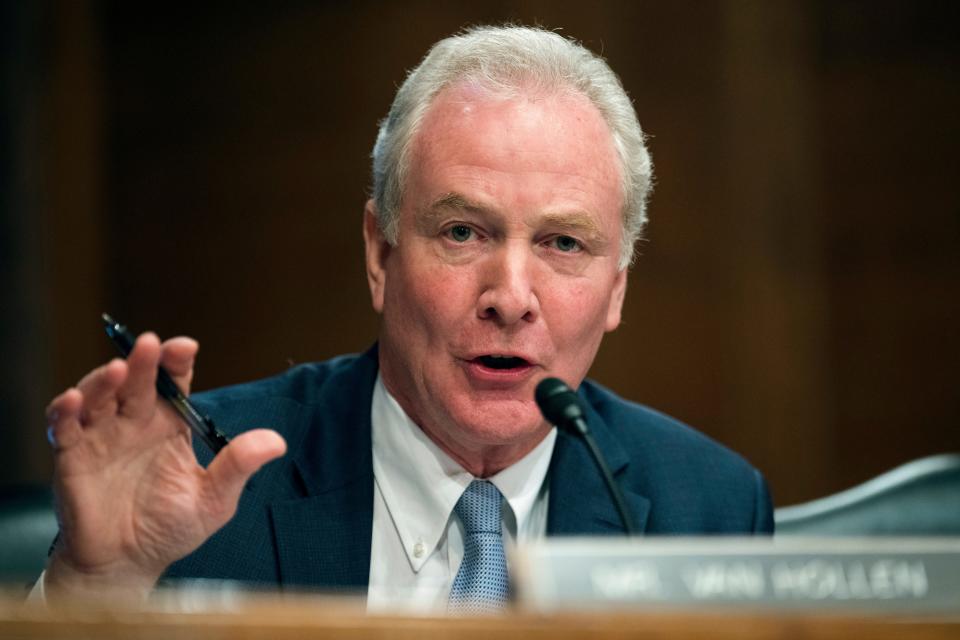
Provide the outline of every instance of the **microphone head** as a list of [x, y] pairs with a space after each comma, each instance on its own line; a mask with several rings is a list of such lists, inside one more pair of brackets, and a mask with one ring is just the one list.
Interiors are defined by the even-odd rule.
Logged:
[[582, 422], [584, 413], [577, 395], [566, 383], [556, 378], [546, 378], [537, 385], [535, 392], [535, 400], [545, 418], [552, 424], [562, 428], [578, 431], [576, 424], [578, 420]]

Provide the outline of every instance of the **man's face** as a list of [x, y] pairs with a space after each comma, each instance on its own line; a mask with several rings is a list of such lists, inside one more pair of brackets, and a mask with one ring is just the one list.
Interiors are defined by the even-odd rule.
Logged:
[[605, 332], [618, 327], [627, 274], [618, 268], [623, 203], [619, 169], [610, 134], [599, 112], [584, 96], [570, 93], [506, 99], [492, 96], [475, 86], [464, 84], [445, 89], [432, 104], [413, 143], [409, 173], [401, 207], [397, 246], [388, 245], [375, 225], [373, 203], [368, 203], [365, 224], [368, 276], [375, 309], [383, 314], [379, 358], [384, 383], [408, 414], [436, 442], [475, 475], [488, 475], [514, 462], [539, 443], [549, 430], [534, 401], [534, 386], [546, 376], [557, 376], [576, 388], [586, 375]]

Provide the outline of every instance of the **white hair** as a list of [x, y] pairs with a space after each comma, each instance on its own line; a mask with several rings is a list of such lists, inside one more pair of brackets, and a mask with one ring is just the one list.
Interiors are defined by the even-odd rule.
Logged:
[[474, 27], [436, 43], [417, 67], [412, 70], [398, 90], [387, 117], [381, 121], [373, 153], [373, 194], [380, 228], [388, 242], [396, 245], [398, 234], [398, 218], [410, 161], [412, 142], [434, 98], [445, 88], [459, 82], [470, 81], [494, 92], [512, 94], [534, 90], [544, 91], [574, 90], [588, 98], [599, 111], [609, 128], [621, 170], [623, 200], [621, 249], [619, 267], [626, 268], [632, 262], [635, 244], [646, 222], [646, 202], [652, 187], [652, 164], [634, 108], [619, 79], [603, 59], [573, 40], [543, 29], [507, 25]]

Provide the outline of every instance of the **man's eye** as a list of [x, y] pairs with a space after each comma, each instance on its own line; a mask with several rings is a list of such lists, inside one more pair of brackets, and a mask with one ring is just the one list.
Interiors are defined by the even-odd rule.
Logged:
[[575, 252], [581, 250], [582, 246], [579, 241], [569, 236], [560, 235], [553, 239], [552, 242], [555, 248], [562, 252]]
[[455, 225], [448, 230], [449, 237], [456, 242], [461, 243], [470, 240], [473, 235], [473, 229], [465, 225]]

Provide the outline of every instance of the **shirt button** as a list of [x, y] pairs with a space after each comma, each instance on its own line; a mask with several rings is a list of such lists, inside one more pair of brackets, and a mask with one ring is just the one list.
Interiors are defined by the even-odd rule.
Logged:
[[423, 556], [425, 551], [425, 546], [422, 542], [418, 542], [414, 545], [413, 552], [414, 557], [419, 558]]

